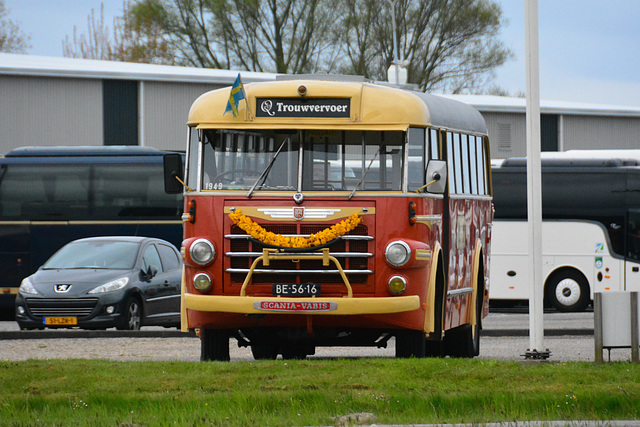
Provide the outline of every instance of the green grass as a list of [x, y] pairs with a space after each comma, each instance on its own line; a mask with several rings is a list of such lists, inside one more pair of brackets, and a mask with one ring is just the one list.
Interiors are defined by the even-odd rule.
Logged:
[[216, 426], [289, 425], [333, 425], [335, 417], [356, 413], [373, 413], [378, 424], [443, 423], [478, 423], [496, 421], [531, 420], [624, 420], [640, 418], [640, 366], [625, 362], [596, 365], [590, 363], [506, 362], [448, 359], [361, 359], [355, 360], [268, 361], [223, 363], [163, 362], [116, 362], [93, 360], [32, 360], [21, 362], [0, 362], [0, 426], [41, 425], [212, 425]]

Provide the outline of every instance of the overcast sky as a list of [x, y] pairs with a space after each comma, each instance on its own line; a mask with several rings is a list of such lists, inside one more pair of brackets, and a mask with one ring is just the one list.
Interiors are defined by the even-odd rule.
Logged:
[[[640, 107], [640, 0], [539, 0], [540, 70], [541, 99], [553, 100]], [[31, 36], [29, 55], [62, 56], [62, 42], [67, 34], [72, 38], [74, 25], [78, 27], [79, 33], [88, 33], [87, 19], [93, 7], [99, 17], [100, 4], [104, 3], [106, 25], [112, 26], [114, 16], [122, 14], [122, 0], [4, 0], [10, 12], [10, 19], [18, 21], [23, 31]], [[499, 0], [508, 23], [504, 28], [501, 37], [504, 43], [514, 51], [516, 59], [497, 70], [495, 84], [513, 94], [525, 90], [524, 0]]]

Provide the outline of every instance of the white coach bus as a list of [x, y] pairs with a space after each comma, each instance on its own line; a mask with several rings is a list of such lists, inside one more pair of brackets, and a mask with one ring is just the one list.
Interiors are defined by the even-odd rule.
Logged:
[[[640, 151], [621, 150], [616, 152], [606, 151], [579, 151], [542, 155], [542, 204], [543, 224], [542, 228], [543, 276], [545, 302], [561, 311], [582, 311], [591, 303], [594, 292], [618, 291], [640, 291]], [[495, 218], [493, 226], [490, 277], [490, 300], [528, 300], [530, 291], [528, 285], [528, 245], [526, 179], [526, 158], [511, 158], [492, 168], [494, 194]]]

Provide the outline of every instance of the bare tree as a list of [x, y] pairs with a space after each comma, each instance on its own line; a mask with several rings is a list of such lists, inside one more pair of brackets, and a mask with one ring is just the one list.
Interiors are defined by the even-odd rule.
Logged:
[[338, 0], [139, 0], [137, 4], [153, 4], [156, 8], [155, 20], [170, 38], [178, 63], [200, 67], [223, 68], [237, 67], [252, 70], [285, 73], [313, 72], [330, 68], [339, 49], [333, 38], [333, 26]]
[[79, 35], [75, 25], [72, 40], [67, 36], [63, 42], [63, 55], [67, 57], [162, 64], [175, 64], [175, 57], [164, 34], [164, 28], [158, 24], [157, 10], [153, 2], [137, 3], [133, 4], [126, 0], [123, 4], [123, 16], [114, 18], [112, 32], [104, 21], [104, 3], [101, 4], [100, 16], [96, 18], [93, 8], [87, 19], [88, 33]]
[[423, 91], [442, 90], [454, 93], [473, 90], [484, 85], [493, 78], [493, 70], [511, 58], [512, 54], [497, 37], [503, 21], [501, 8], [494, 0], [353, 0], [342, 13], [345, 30], [343, 41], [350, 61], [344, 67], [373, 78], [385, 79], [386, 71], [394, 59], [391, 1], [395, 1], [396, 35], [400, 57], [408, 62], [408, 78], [410, 83], [416, 83]]
[[29, 44], [30, 36], [24, 34], [19, 25], [8, 18], [10, 10], [5, 7], [4, 0], [0, 0], [0, 52], [11, 53], [26, 53], [27, 49], [31, 48], [31, 45]]

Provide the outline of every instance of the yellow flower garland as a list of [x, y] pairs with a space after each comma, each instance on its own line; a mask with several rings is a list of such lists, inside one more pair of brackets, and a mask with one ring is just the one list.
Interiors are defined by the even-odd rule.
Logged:
[[273, 233], [266, 230], [251, 219], [242, 213], [240, 209], [236, 209], [235, 212], [231, 212], [229, 216], [235, 224], [252, 237], [263, 243], [276, 246], [292, 248], [307, 248], [315, 246], [320, 246], [346, 234], [356, 228], [362, 221], [362, 219], [357, 212], [348, 218], [323, 230], [316, 234], [312, 234], [307, 237], [288, 237]]

